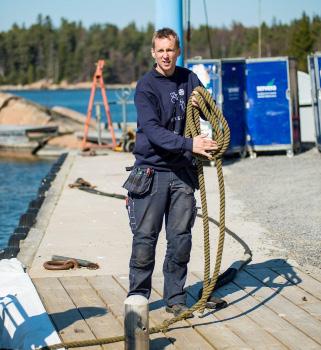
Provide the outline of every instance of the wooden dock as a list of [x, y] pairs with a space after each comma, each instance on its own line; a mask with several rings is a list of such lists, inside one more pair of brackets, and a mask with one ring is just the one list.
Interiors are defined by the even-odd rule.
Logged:
[[[18, 258], [25, 263], [42, 301], [63, 342], [110, 337], [123, 334], [124, 303], [128, 286], [128, 262], [131, 246], [131, 238], [126, 211], [122, 201], [90, 194], [67, 187], [78, 177], [82, 177], [98, 186], [100, 190], [112, 193], [126, 193], [120, 188], [127, 175], [123, 169], [133, 161], [130, 155], [110, 153], [106, 156], [89, 157], [69, 156], [55, 182], [35, 227], [24, 242]], [[239, 222], [236, 215], [238, 204], [228, 197], [227, 226], [236, 233], [253, 249], [254, 261], [238, 274], [235, 280], [217, 291], [217, 295], [224, 298], [230, 305], [219, 311], [205, 310], [204, 314], [172, 325], [167, 333], [154, 334], [150, 336], [150, 349], [272, 349], [321, 349], [321, 275], [310, 275], [294, 263], [269, 254], [260, 248], [259, 226], [253, 223]], [[171, 316], [165, 312], [162, 297], [163, 279], [161, 271], [166, 244], [164, 237], [160, 237], [150, 302], [150, 326], [155, 326]], [[201, 223], [196, 223], [193, 234], [193, 248], [187, 284], [188, 305], [195, 304], [202, 279], [202, 244]], [[64, 271], [46, 271], [42, 266], [43, 262], [50, 259], [52, 254], [56, 254], [91, 260], [100, 264], [100, 270], [83, 269]], [[224, 269], [237, 258], [241, 247], [227, 236], [225, 247], [223, 265]], [[121, 342], [102, 346], [84, 347], [88, 349], [123, 349], [125, 345]], [[215, 189], [209, 186], [209, 200], [215, 200]], [[217, 206], [210, 210], [210, 215], [216, 218]]]
[[[213, 312], [206, 309], [204, 314], [175, 324], [166, 334], [155, 334], [151, 336], [150, 349], [159, 349], [321, 349], [321, 284], [318, 280], [287, 264], [274, 265], [270, 267], [258, 266], [250, 266], [240, 273], [234, 282], [227, 285], [218, 291], [217, 295], [225, 298], [229, 303], [228, 308]], [[89, 277], [34, 278], [33, 281], [50, 316], [63, 341], [70, 341], [101, 338], [123, 334], [123, 316], [128, 280], [127, 275], [106, 275]], [[162, 297], [163, 276], [159, 275], [153, 279], [153, 289], [150, 301], [150, 325], [154, 326], [170, 316], [164, 311]], [[191, 306], [196, 301], [201, 279], [201, 273], [189, 273], [188, 302]], [[93, 349], [123, 349], [123, 342], [109, 345], [89, 347]]]

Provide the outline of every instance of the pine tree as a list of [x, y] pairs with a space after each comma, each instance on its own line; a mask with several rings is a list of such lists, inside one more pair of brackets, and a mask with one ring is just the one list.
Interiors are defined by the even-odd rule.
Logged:
[[296, 57], [298, 62], [298, 69], [303, 71], [307, 71], [307, 61], [306, 57], [311, 51], [313, 47], [313, 39], [311, 33], [310, 24], [310, 20], [308, 16], [303, 12], [301, 19], [292, 22], [291, 31], [289, 52], [292, 56]]

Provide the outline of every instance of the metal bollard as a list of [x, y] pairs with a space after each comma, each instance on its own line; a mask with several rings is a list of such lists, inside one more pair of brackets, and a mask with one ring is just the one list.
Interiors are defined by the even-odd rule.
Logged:
[[125, 333], [125, 350], [149, 350], [149, 309], [148, 300], [144, 297], [140, 295], [132, 295], [127, 298], [124, 303], [125, 305], [124, 331]]

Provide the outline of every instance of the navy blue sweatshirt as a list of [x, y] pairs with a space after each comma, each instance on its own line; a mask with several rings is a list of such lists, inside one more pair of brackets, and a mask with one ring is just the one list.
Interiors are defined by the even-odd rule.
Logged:
[[185, 127], [186, 117], [186, 108], [188, 100], [194, 88], [201, 84], [196, 74], [186, 68], [176, 67], [172, 76], [167, 77], [159, 73], [155, 68], [146, 74], [138, 81], [135, 94], [135, 104], [137, 112], [137, 128], [135, 148], [133, 152], [136, 158], [135, 166], [140, 167], [150, 167], [160, 170], [174, 170], [192, 165], [192, 138], [186, 138], [183, 136]]

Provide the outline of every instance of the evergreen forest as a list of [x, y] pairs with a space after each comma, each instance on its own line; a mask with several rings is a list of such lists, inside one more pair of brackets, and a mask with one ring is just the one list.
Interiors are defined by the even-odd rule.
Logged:
[[[154, 28], [152, 23], [139, 30], [134, 22], [121, 29], [111, 24], [96, 24], [86, 28], [79, 22], [68, 21], [62, 18], [59, 27], [54, 26], [49, 16], [43, 16], [39, 15], [35, 23], [29, 27], [14, 25], [7, 32], [0, 32], [0, 84], [26, 84], [45, 79], [58, 83], [64, 80], [70, 83], [74, 83], [91, 80], [98, 59], [105, 59], [106, 65], [104, 72], [105, 83], [129, 83], [135, 81], [150, 68], [153, 62], [150, 53], [150, 43]], [[304, 12], [301, 17], [288, 24], [283, 24], [274, 20], [270, 26], [262, 22], [261, 31], [261, 57], [289, 56], [297, 58], [299, 70], [307, 71], [307, 55], [316, 51], [321, 51], [321, 16], [308, 17]], [[192, 58], [199, 55], [203, 58], [258, 57], [258, 27], [245, 27], [240, 23], [234, 22], [228, 27], [221, 28], [202, 26], [195, 28], [191, 28], [188, 44], [185, 44], [185, 58]]]

